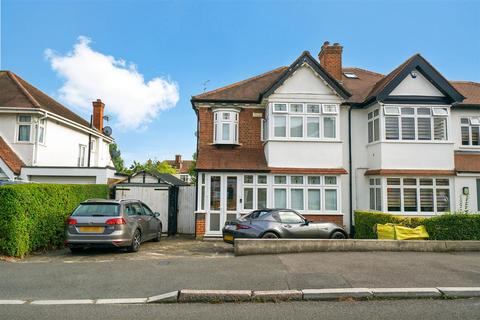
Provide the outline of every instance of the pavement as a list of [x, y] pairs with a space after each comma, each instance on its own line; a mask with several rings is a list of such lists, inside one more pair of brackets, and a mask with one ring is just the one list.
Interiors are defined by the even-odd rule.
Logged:
[[384, 319], [409, 320], [413, 319], [432, 320], [479, 319], [480, 311], [480, 299], [466, 299], [464, 300], [401, 300], [379, 301], [308, 302], [236, 304], [172, 304], [150, 305], [111, 305], [37, 306], [33, 305], [19, 306], [1, 306], [0, 319], [34, 319], [38, 320], [49, 319], [91, 320], [102, 319], [194, 319], [198, 320], [207, 319], [211, 320], [222, 319], [314, 319], [331, 319], [356, 320], [367, 319], [371, 320]]
[[138, 253], [132, 254], [109, 250], [95, 250], [76, 255], [63, 250], [35, 254], [22, 260], [6, 259], [0, 262], [0, 299], [86, 299], [147, 297], [186, 288], [191, 289], [284, 290], [305, 289], [340, 288], [443, 287], [480, 287], [480, 252], [434, 253], [404, 252], [326, 252], [257, 256], [233, 257], [233, 246], [217, 241], [196, 241], [190, 238], [173, 237], [158, 243], [144, 243]]

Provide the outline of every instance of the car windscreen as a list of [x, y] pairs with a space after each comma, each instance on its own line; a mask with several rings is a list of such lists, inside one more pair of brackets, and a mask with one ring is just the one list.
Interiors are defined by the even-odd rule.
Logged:
[[72, 216], [119, 216], [120, 210], [120, 205], [113, 203], [82, 203], [76, 208], [72, 214]]

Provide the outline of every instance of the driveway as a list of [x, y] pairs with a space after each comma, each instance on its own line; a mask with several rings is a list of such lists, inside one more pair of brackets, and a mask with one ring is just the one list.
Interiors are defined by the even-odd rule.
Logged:
[[68, 263], [87, 262], [104, 262], [117, 261], [140, 260], [166, 259], [181, 258], [212, 258], [233, 257], [233, 246], [222, 241], [201, 241], [195, 240], [193, 236], [174, 236], [170, 237], [163, 237], [160, 242], [146, 242], [142, 244], [139, 251], [135, 253], [128, 253], [123, 250], [115, 249], [90, 249], [78, 254], [72, 254], [68, 248], [56, 250], [35, 253], [23, 259], [18, 259], [3, 257], [0, 256], [0, 259], [8, 262], [25, 263], [60, 262]]

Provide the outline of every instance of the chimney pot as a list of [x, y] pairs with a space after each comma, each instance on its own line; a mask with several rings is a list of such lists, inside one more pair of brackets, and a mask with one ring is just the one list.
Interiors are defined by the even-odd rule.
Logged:
[[179, 168], [180, 168], [181, 160], [181, 155], [175, 155], [175, 165]]
[[93, 115], [92, 124], [98, 131], [103, 132], [104, 110], [105, 104], [100, 100], [102, 99], [96, 99], [98, 100], [92, 102], [93, 106]]
[[320, 64], [324, 69], [338, 81], [342, 81], [342, 55], [343, 47], [338, 43], [334, 43], [332, 46], [327, 40], [322, 46], [318, 56]]

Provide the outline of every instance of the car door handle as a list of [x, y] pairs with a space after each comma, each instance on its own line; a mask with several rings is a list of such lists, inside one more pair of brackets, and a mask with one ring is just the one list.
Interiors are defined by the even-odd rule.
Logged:
[[291, 228], [293, 226], [289, 225], [284, 225], [285, 228]]

